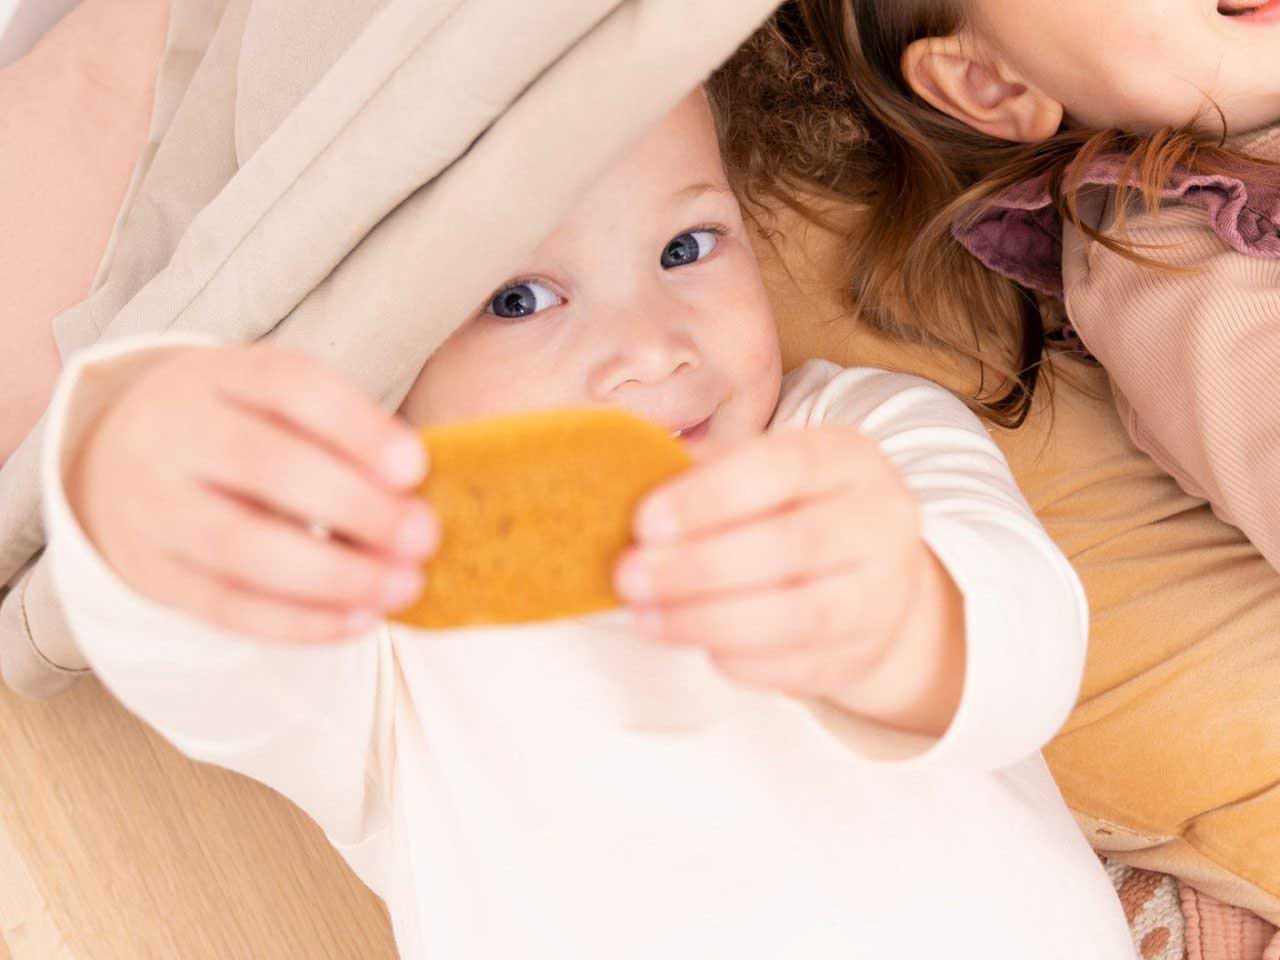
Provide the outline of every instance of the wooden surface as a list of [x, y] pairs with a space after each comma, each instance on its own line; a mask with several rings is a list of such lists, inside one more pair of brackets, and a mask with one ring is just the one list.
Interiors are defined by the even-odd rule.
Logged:
[[388, 919], [380, 901], [355, 878], [315, 825], [289, 802], [257, 782], [188, 760], [120, 706], [92, 678], [45, 704], [23, 699], [0, 687], [0, 960], [227, 960], [231, 958], [392, 958], [396, 956]]

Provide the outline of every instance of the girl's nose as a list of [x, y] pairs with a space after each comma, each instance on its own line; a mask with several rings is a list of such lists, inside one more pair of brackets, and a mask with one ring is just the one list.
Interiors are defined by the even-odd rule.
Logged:
[[627, 317], [616, 317], [619, 323], [608, 325], [614, 333], [604, 359], [594, 370], [590, 387], [594, 398], [603, 401], [627, 386], [654, 386], [678, 375], [696, 370], [702, 363], [697, 345], [687, 331], [668, 317], [641, 314], [636, 312]]

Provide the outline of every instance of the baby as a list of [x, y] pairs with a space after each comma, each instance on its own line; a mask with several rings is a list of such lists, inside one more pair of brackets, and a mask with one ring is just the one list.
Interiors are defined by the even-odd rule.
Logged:
[[85, 657], [121, 700], [190, 755], [262, 779], [302, 806], [388, 907], [405, 957], [833, 957], [837, 956], [1130, 957], [1133, 951], [1115, 898], [1036, 753], [1069, 712], [1081, 674], [1088, 616], [1077, 580], [1023, 503], [996, 448], [960, 401], [922, 380], [813, 362], [783, 378], [773, 321], [740, 213], [722, 167], [712, 113], [698, 92], [623, 156], [533, 255], [429, 360], [399, 412], [413, 426], [533, 409], [592, 406], [626, 409], [682, 435], [700, 462], [642, 503], [616, 582], [627, 611], [575, 621], [438, 632], [413, 631], [378, 619], [414, 598], [439, 534], [433, 513], [410, 494], [427, 468], [411, 430], [311, 361], [266, 346], [227, 348], [170, 339], [100, 346], [70, 364], [51, 409], [44, 477], [53, 575]]

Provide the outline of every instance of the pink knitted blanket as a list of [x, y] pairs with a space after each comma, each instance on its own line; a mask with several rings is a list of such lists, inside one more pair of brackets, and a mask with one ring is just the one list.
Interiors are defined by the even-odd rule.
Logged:
[[1203, 894], [1184, 884], [1179, 884], [1182, 910], [1186, 925], [1184, 937], [1187, 945], [1187, 960], [1280, 960], [1280, 936], [1271, 924], [1242, 908], [1229, 906]]
[[1169, 876], [1129, 867], [1114, 861], [1103, 861], [1115, 886], [1131, 930], [1137, 955], [1142, 960], [1280, 960], [1280, 934], [1274, 926], [1245, 909], [1226, 905]]

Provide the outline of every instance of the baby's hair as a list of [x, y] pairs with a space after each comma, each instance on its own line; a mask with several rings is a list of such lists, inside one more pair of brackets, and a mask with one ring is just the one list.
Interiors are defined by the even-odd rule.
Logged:
[[[1016, 144], [986, 136], [930, 106], [909, 88], [899, 68], [904, 50], [919, 38], [951, 36], [966, 24], [963, 0], [791, 0], [714, 76], [708, 88], [720, 114], [726, 161], [749, 203], [783, 203], [822, 223], [823, 197], [850, 203], [862, 214], [841, 228], [847, 239], [844, 290], [853, 314], [892, 336], [946, 347], [975, 361], [985, 383], [969, 401], [982, 416], [1001, 425], [1018, 426], [1029, 411], [1045, 346], [1043, 318], [1033, 295], [981, 265], [952, 236], [953, 226], [1019, 184], [1046, 177], [1057, 213], [1100, 243], [1135, 262], [1152, 264], [1140, 244], [1125, 240], [1123, 212], [1137, 199], [1153, 210], [1174, 169], [1201, 174], [1275, 176], [1280, 168], [1231, 150], [1196, 122], [1147, 134], [1066, 129], [1038, 144]], [[1082, 175], [1092, 162], [1104, 157], [1125, 157], [1116, 204], [1121, 213], [1115, 231], [1104, 235], [1082, 219], [1078, 205]]]

